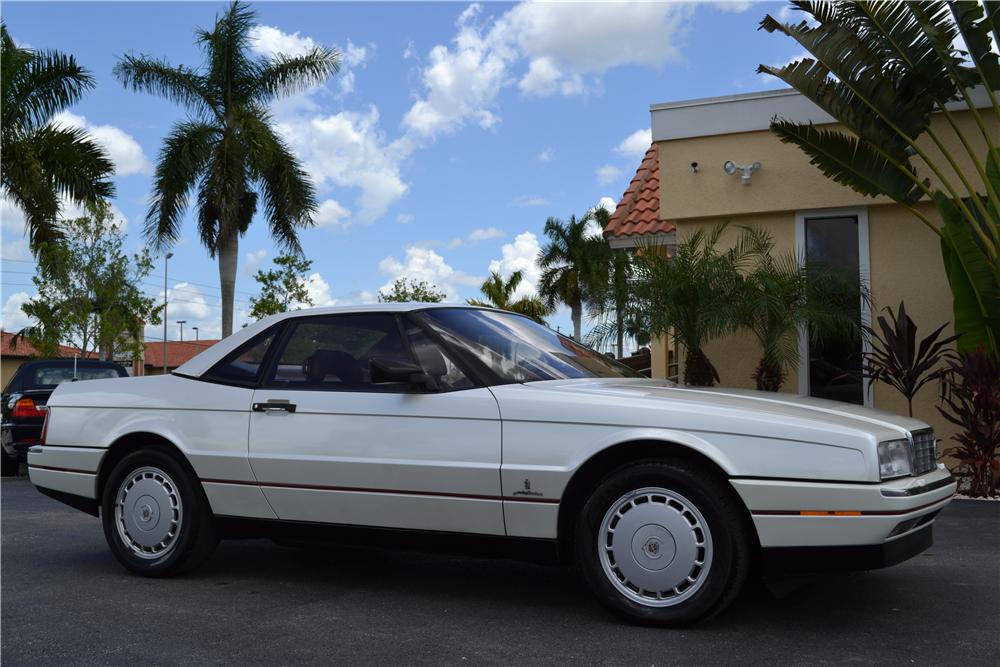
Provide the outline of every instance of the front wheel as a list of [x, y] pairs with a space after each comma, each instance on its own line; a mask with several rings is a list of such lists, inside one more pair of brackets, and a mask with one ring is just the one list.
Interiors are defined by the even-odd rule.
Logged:
[[749, 567], [751, 543], [744, 510], [739, 502], [714, 474], [683, 461], [659, 461], [633, 464], [612, 474], [598, 487], [579, 515], [576, 528], [576, 551], [585, 579], [601, 602], [620, 615], [637, 622], [665, 626], [681, 626], [712, 616], [728, 606], [742, 587]]
[[105, 537], [115, 557], [129, 570], [147, 576], [168, 576], [197, 567], [213, 553], [218, 541], [213, 519], [203, 493], [191, 476], [173, 457], [160, 450], [139, 450], [127, 456], [114, 467], [104, 488], [101, 513]]

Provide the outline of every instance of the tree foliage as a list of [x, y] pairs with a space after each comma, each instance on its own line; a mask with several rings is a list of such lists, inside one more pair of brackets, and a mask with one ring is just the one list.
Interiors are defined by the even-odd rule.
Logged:
[[393, 282], [392, 286], [388, 291], [380, 290], [378, 296], [378, 300], [383, 303], [394, 302], [416, 302], [435, 303], [442, 302], [448, 297], [445, 293], [440, 291], [437, 286], [422, 280], [399, 278]]
[[205, 60], [201, 68], [192, 68], [145, 56], [125, 55], [115, 67], [115, 75], [127, 88], [159, 95], [186, 107], [191, 117], [176, 124], [166, 138], [158, 160], [154, 180], [154, 191], [146, 218], [145, 236], [158, 251], [178, 241], [190, 192], [195, 191], [199, 237], [212, 257], [219, 257], [223, 337], [231, 334], [239, 240], [259, 211], [263, 214], [275, 243], [294, 253], [302, 252], [297, 230], [311, 225], [317, 206], [313, 184], [294, 154], [273, 126], [267, 106], [275, 100], [321, 82], [339, 69], [341, 55], [335, 50], [317, 46], [300, 56], [255, 57], [250, 50], [250, 33], [256, 15], [247, 5], [235, 1], [217, 19], [212, 30], [198, 30], [196, 36]]
[[[989, 354], [998, 354], [1000, 343], [1000, 152], [997, 146], [1000, 122], [1000, 59], [994, 49], [1000, 44], [1000, 2], [836, 2], [800, 1], [791, 5], [812, 20], [786, 24], [767, 15], [759, 27], [793, 38], [810, 55], [783, 66], [760, 65], [758, 71], [780, 78], [836, 119], [845, 130], [828, 130], [776, 117], [770, 128], [782, 141], [798, 146], [826, 176], [867, 196], [887, 196], [904, 207], [940, 237], [943, 260], [953, 296], [954, 321], [960, 350], [971, 351], [982, 345]], [[925, 198], [935, 205], [944, 224], [933, 222], [918, 203]], [[954, 104], [969, 112], [974, 127], [963, 127], [955, 118]], [[985, 108], [974, 100], [981, 92], [989, 100]], [[961, 37], [966, 50], [955, 48]]]
[[314, 305], [308, 291], [309, 280], [308, 275], [313, 263], [300, 254], [284, 254], [275, 258], [273, 262], [277, 268], [266, 270], [258, 270], [254, 280], [261, 286], [259, 295], [250, 299], [250, 316], [257, 320], [270, 315]]
[[0, 159], [0, 193], [11, 200], [24, 212], [30, 250], [43, 262], [52, 259], [44, 253], [63, 237], [63, 230], [58, 220], [63, 198], [80, 205], [95, 205], [115, 193], [110, 177], [115, 169], [104, 150], [81, 130], [52, 124], [52, 116], [80, 100], [85, 92], [93, 88], [94, 78], [69, 55], [53, 50], [36, 51], [18, 46], [9, 34], [5, 24], [0, 29]]
[[545, 222], [544, 233], [548, 241], [539, 254], [537, 262], [542, 272], [538, 287], [539, 297], [548, 308], [553, 309], [560, 303], [570, 308], [574, 331], [572, 336], [577, 340], [581, 340], [582, 315], [584, 306], [593, 299], [607, 280], [610, 251], [606, 242], [598, 235], [590, 235], [590, 225], [594, 218], [593, 210], [579, 219], [572, 215], [567, 222], [551, 217]]
[[84, 356], [97, 351], [102, 359], [126, 357], [139, 360], [144, 350], [144, 326], [159, 324], [162, 306], [141, 290], [141, 283], [151, 274], [153, 263], [149, 251], [145, 248], [130, 256], [123, 251], [124, 235], [107, 206], [90, 207], [88, 215], [64, 222], [64, 238], [43, 249], [56, 261], [40, 265], [33, 280], [37, 295], [22, 306], [23, 312], [35, 320], [35, 324], [19, 332], [44, 356], [55, 356], [59, 345], [77, 346]]
[[758, 390], [779, 391], [790, 371], [799, 364], [799, 331], [805, 329], [814, 341], [828, 337], [853, 339], [861, 342], [861, 304], [871, 302], [867, 290], [861, 288], [856, 273], [842, 271], [820, 263], [810, 263], [794, 252], [776, 252], [773, 239], [765, 230], [758, 228], [745, 228], [743, 233], [750, 250], [748, 261], [741, 271], [736, 294], [732, 304], [736, 327], [747, 330], [753, 335], [761, 349], [761, 357], [753, 376]]
[[522, 271], [514, 271], [506, 281], [498, 272], [493, 271], [480, 288], [485, 300], [469, 299], [468, 303], [475, 306], [490, 307], [517, 313], [527, 316], [542, 324], [546, 324], [543, 318], [551, 313], [551, 309], [536, 296], [528, 296], [514, 297], [523, 280], [523, 275]]
[[719, 379], [718, 372], [702, 348], [707, 342], [736, 330], [738, 323], [735, 310], [741, 284], [740, 268], [745, 265], [756, 247], [754, 239], [745, 229], [731, 248], [723, 251], [718, 248], [719, 241], [728, 226], [724, 224], [710, 229], [699, 229], [676, 246], [672, 255], [668, 255], [663, 248], [651, 245], [643, 248], [637, 255], [635, 265], [634, 293], [640, 309], [647, 313], [649, 330], [651, 336], [670, 336], [677, 346], [685, 349], [684, 384], [696, 386], [713, 386]]

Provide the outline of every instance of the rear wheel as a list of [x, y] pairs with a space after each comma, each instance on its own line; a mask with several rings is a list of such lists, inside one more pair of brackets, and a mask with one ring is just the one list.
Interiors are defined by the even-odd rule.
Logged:
[[630, 465], [612, 474], [597, 488], [579, 515], [576, 528], [576, 555], [588, 583], [599, 600], [615, 612], [637, 622], [669, 626], [686, 625], [718, 613], [731, 603], [746, 579], [751, 553], [751, 541], [742, 506], [716, 475], [683, 461], [657, 461]]
[[102, 501], [102, 520], [106, 539], [114, 555], [129, 570], [147, 576], [169, 576], [198, 566], [212, 554], [218, 542], [215, 526], [204, 493], [184, 467], [168, 454], [158, 450], [141, 450], [127, 456], [114, 467], [105, 485]]

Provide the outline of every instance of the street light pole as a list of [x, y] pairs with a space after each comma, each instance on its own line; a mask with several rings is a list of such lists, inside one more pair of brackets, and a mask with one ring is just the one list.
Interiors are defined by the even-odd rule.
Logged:
[[197, 326], [193, 326], [192, 328], [195, 334], [196, 338], [195, 340], [198, 341], [199, 339], [199, 327]]
[[186, 320], [180, 320], [176, 322], [176, 323], [180, 325], [180, 341], [183, 342], [183, 326], [186, 322]]
[[167, 309], [168, 301], [167, 297], [168, 285], [168, 260], [173, 257], [173, 252], [168, 252], [164, 258], [164, 297], [163, 320], [164, 324], [163, 341], [163, 374], [167, 374], [167, 340], [168, 336], [167, 325]]

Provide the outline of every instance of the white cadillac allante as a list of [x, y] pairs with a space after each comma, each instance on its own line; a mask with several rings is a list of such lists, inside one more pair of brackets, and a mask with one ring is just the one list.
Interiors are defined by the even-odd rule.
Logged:
[[51, 398], [42, 442], [29, 451], [30, 478], [40, 491], [101, 518], [110, 549], [124, 566], [143, 575], [164, 576], [195, 567], [211, 555], [220, 537], [313, 537], [418, 547], [430, 544], [504, 555], [541, 554], [578, 565], [598, 599], [632, 620], [667, 625], [689, 623], [721, 611], [732, 601], [751, 571], [879, 568], [898, 563], [931, 546], [933, 519], [955, 492], [955, 482], [936, 458], [935, 435], [920, 421], [840, 403], [755, 392], [691, 389], [636, 376], [631, 370], [519, 315], [487, 309], [419, 304], [383, 304], [366, 307], [317, 309], [272, 316], [238, 332], [165, 376], [61, 384]]

